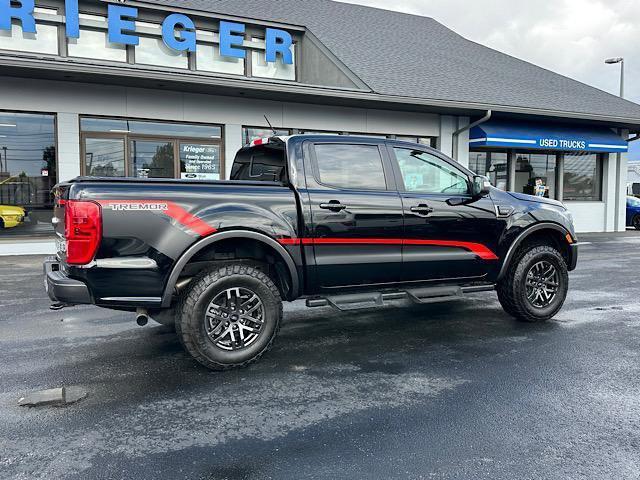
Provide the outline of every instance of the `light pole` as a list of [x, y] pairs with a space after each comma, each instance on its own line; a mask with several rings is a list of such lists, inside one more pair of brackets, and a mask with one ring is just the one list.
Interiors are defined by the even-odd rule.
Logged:
[[620, 92], [620, 97], [624, 99], [624, 58], [622, 57], [613, 57], [615, 58], [610, 58], [605, 60], [606, 65], [607, 64], [618, 64], [618, 62], [621, 66]]
[[[2, 149], [4, 153], [4, 162], [7, 173], [8, 173], [7, 154], [8, 147], [7, 146], [3, 146]], [[2, 170], [2, 163], [0, 160], [0, 173]]]

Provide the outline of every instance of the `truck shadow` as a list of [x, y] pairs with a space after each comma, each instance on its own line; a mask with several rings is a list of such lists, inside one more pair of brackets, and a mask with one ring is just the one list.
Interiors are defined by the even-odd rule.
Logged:
[[321, 377], [341, 375], [348, 377], [358, 373], [375, 372], [391, 375], [419, 371], [426, 374], [445, 375], [471, 358], [496, 359], [524, 346], [536, 335], [543, 335], [559, 327], [553, 322], [542, 324], [521, 324], [505, 314], [496, 302], [483, 297], [426, 306], [386, 307], [381, 309], [340, 312], [330, 309], [306, 309], [297, 304], [287, 309], [281, 330], [272, 350], [257, 363], [246, 369], [227, 372], [211, 372], [200, 366], [185, 352], [172, 329], [160, 325], [137, 329], [129, 329], [117, 334], [103, 336], [74, 345], [73, 340], [59, 347], [56, 363], [43, 368], [35, 375], [40, 378], [56, 378], [56, 384], [83, 385], [92, 395], [87, 402], [133, 404], [174, 395], [178, 392], [204, 392], [217, 386], [240, 385], [244, 381], [269, 382], [292, 374], [305, 373]]

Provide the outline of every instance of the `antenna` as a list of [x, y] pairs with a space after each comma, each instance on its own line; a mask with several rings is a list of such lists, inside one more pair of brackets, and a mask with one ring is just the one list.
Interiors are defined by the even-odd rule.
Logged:
[[273, 127], [266, 114], [265, 113], [264, 117], [268, 125], [271, 129], [273, 133], [274, 136], [278, 135], [277, 134], [277, 132], [275, 128]]

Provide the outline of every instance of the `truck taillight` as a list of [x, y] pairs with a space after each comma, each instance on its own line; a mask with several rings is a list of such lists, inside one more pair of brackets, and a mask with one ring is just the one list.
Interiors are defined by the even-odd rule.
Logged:
[[102, 236], [102, 215], [101, 208], [98, 204], [88, 201], [79, 201], [69, 200], [65, 206], [65, 234], [67, 246], [66, 259], [67, 263], [73, 265], [86, 265], [92, 262], [97, 252]]

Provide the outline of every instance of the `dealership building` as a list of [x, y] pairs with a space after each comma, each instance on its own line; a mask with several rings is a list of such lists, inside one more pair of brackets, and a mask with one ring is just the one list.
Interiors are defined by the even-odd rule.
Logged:
[[497, 188], [523, 193], [538, 194], [564, 201], [573, 214], [579, 232], [624, 231], [628, 139], [640, 131], [639, 105], [465, 39], [433, 19], [324, 0], [226, 0], [142, 1], [24, 0], [0, 3], [0, 210], [16, 205], [28, 214], [17, 226], [0, 228], [0, 253], [34, 253], [52, 248], [52, 188], [56, 183], [82, 175], [147, 178], [191, 178], [209, 180], [228, 178], [236, 151], [252, 140], [270, 134], [266, 117], [279, 134], [326, 133], [396, 138], [433, 146], [479, 174], [487, 175]]

